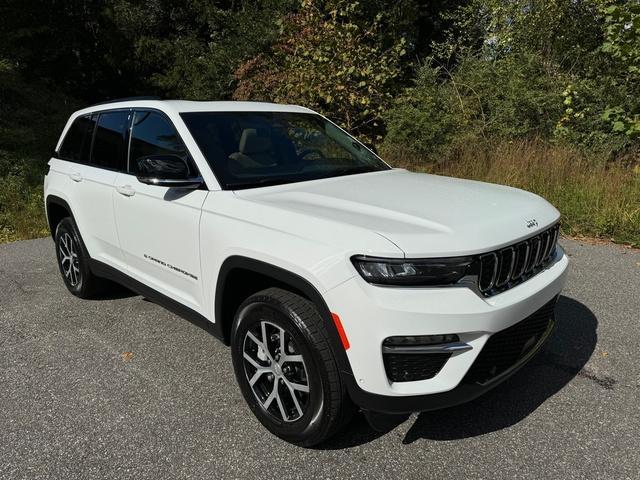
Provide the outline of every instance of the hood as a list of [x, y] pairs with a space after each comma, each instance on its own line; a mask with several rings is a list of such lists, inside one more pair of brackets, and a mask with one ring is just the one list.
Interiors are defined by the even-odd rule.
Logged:
[[235, 192], [238, 196], [285, 210], [372, 231], [383, 236], [400, 248], [407, 257], [429, 257], [473, 254], [500, 248], [532, 235], [558, 220], [559, 212], [545, 200], [534, 194], [510, 187], [433, 175], [414, 173], [399, 169], [348, 176]]

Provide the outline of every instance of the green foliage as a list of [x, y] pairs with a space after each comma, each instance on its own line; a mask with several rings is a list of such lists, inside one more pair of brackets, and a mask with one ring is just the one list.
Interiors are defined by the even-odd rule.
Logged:
[[486, 58], [493, 59], [514, 54], [531, 53], [539, 55], [548, 67], [576, 70], [588, 66], [590, 53], [599, 47], [602, 41], [603, 29], [599, 7], [607, 0], [472, 0], [468, 2], [452, 2], [459, 6], [453, 10], [442, 10], [441, 14], [448, 25], [444, 35], [444, 40], [435, 45], [435, 54], [442, 61], [456, 59], [461, 49], [470, 48], [481, 53]]
[[200, 0], [141, 2], [133, 3], [127, 0], [113, 0], [107, 14], [119, 28], [120, 33], [130, 42], [132, 50], [130, 59], [125, 60], [135, 76], [153, 91], [169, 97], [208, 100], [227, 98], [233, 90], [233, 72], [240, 62], [266, 48], [274, 40], [278, 30], [276, 22], [283, 13], [291, 7], [292, 1], [267, 0], [259, 2], [249, 1], [229, 2], [204, 2]]
[[234, 99], [243, 100], [250, 99], [302, 104], [322, 111], [347, 128], [357, 133], [373, 134], [380, 131], [380, 119], [393, 97], [401, 71], [401, 59], [406, 53], [404, 37], [399, 39], [385, 49], [379, 41], [386, 17], [380, 12], [367, 22], [356, 22], [362, 8], [358, 2], [340, 0], [323, 4], [310, 0], [304, 0], [299, 11], [284, 17], [281, 23], [281, 33], [269, 56], [259, 55], [242, 64], [235, 73], [239, 83], [234, 93]]
[[618, 102], [607, 106], [603, 113], [603, 119], [610, 123], [614, 133], [626, 135], [630, 140], [640, 137], [640, 88], [640, 4], [632, 2], [627, 2], [620, 5], [612, 5], [607, 8], [605, 17], [606, 35], [602, 48], [603, 52], [610, 55], [614, 61], [614, 78], [609, 78], [609, 82], [625, 92], [625, 97]]
[[0, 173], [0, 243], [11, 241], [44, 236], [49, 232], [45, 220], [42, 186], [35, 183], [32, 178], [33, 173], [23, 166], [28, 164], [15, 158], [8, 157], [0, 151], [0, 170], [6, 173]]
[[549, 137], [562, 112], [561, 97], [562, 83], [545, 72], [541, 59], [531, 54], [510, 55], [493, 61], [487, 61], [477, 56], [468, 56], [462, 59], [456, 69], [452, 72], [432, 62], [420, 68], [415, 85], [405, 90], [385, 116], [388, 132], [385, 142], [386, 149], [397, 146], [420, 155], [436, 159], [446, 151], [468, 142], [478, 142], [493, 138]]
[[451, 147], [458, 138], [468, 132], [463, 129], [464, 119], [461, 108], [456, 105], [455, 93], [450, 84], [442, 80], [439, 75], [439, 69], [429, 64], [420, 69], [413, 86], [407, 89], [396, 100], [385, 116], [385, 120], [387, 127], [387, 134], [385, 140], [385, 149], [396, 149], [415, 154], [419, 156], [435, 159], [447, 149]]

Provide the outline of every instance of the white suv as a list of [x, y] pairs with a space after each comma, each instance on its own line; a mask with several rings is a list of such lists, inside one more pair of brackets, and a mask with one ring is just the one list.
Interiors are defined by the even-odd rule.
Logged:
[[98, 293], [108, 281], [118, 282], [184, 316], [210, 325], [213, 333], [231, 347], [234, 368], [241, 391], [255, 415], [274, 435], [306, 447], [328, 438], [346, 423], [356, 406], [377, 426], [389, 415], [437, 409], [471, 400], [509, 377], [537, 352], [554, 327], [554, 304], [565, 281], [568, 259], [557, 243], [559, 211], [537, 195], [508, 187], [392, 169], [373, 152], [320, 114], [303, 107], [262, 103], [167, 101], [140, 97], [104, 103], [73, 113], [62, 133], [44, 181], [46, 209], [63, 280], [72, 294], [85, 298]]

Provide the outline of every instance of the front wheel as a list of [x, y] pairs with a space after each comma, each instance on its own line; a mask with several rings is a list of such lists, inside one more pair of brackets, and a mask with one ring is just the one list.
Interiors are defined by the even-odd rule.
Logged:
[[244, 397], [252, 411], [261, 423], [274, 434], [287, 441], [302, 446], [313, 446], [329, 438], [348, 422], [352, 412], [352, 406], [340, 378], [337, 365], [329, 344], [325, 324], [314, 305], [306, 299], [291, 292], [271, 287], [248, 298], [239, 308], [232, 330], [232, 356], [236, 377]]

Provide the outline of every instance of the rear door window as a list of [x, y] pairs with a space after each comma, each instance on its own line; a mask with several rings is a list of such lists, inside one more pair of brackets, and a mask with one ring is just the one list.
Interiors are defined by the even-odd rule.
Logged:
[[91, 121], [89, 115], [76, 118], [70, 127], [65, 137], [59, 150], [58, 154], [61, 159], [67, 160], [75, 162], [80, 162], [87, 159], [86, 155], [83, 158], [83, 145], [86, 144], [90, 145], [91, 141], [91, 136], [88, 132]]
[[175, 155], [184, 159], [189, 165], [190, 173], [194, 175], [193, 168], [188, 159], [188, 153], [186, 148], [170, 120], [160, 113], [151, 111], [136, 111], [134, 117], [132, 125], [130, 150], [129, 161], [129, 172], [135, 175], [138, 173], [137, 163], [139, 159], [153, 155]]
[[91, 164], [97, 166], [117, 170], [126, 170], [127, 159], [126, 136], [130, 111], [113, 111], [111, 112], [104, 112], [99, 115], [93, 142]]

